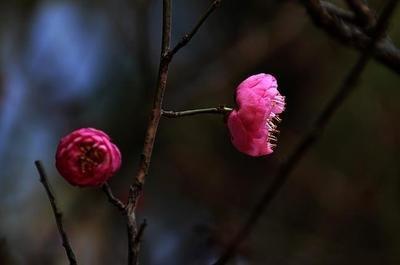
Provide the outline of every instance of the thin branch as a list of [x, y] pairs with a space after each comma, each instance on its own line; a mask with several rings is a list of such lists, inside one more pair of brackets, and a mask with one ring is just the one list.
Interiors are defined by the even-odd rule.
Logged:
[[214, 10], [220, 6], [222, 0], [214, 0], [209, 7], [205, 13], [200, 18], [192, 30], [188, 33], [184, 35], [180, 42], [178, 42], [174, 48], [168, 54], [172, 57], [182, 48], [188, 44], [189, 42], [197, 32], [202, 25], [211, 14]]
[[146, 226], [146, 223], [142, 223], [138, 230], [137, 227], [135, 211], [136, 205], [142, 189], [142, 185], [137, 183], [136, 185], [132, 185], [130, 188], [127, 205], [114, 196], [110, 187], [106, 182], [102, 187], [102, 188], [111, 203], [119, 209], [122, 214], [126, 217], [127, 226], [128, 244], [128, 264], [139, 264], [138, 259], [140, 248], [140, 239], [144, 231], [144, 226]]
[[232, 110], [232, 108], [224, 107], [225, 106], [221, 106], [219, 107], [209, 108], [180, 111], [170, 111], [162, 110], [162, 116], [169, 118], [178, 118], [186, 116], [190, 116], [206, 114], [220, 114], [224, 115], [230, 113]]
[[135, 178], [139, 183], [144, 183], [149, 167], [155, 139], [161, 114], [162, 103], [167, 81], [170, 60], [166, 56], [170, 47], [171, 25], [171, 0], [163, 0], [163, 26], [161, 52], [157, 82], [156, 93], [154, 97], [153, 104], [146, 132], [143, 149], [141, 157], [138, 171]]
[[373, 33], [371, 42], [361, 55], [356, 63], [351, 69], [343, 81], [338, 91], [320, 114], [310, 131], [306, 134], [297, 147], [280, 168], [273, 180], [272, 185], [267, 188], [260, 201], [256, 204], [249, 217], [218, 260], [213, 265], [219, 265], [226, 264], [233, 256], [237, 248], [249, 235], [270, 203], [277, 195], [287, 181], [292, 171], [298, 164], [309, 149], [314, 145], [321, 135], [323, 131], [341, 105], [351, 94], [355, 89], [358, 80], [370, 59], [376, 44], [383, 35], [389, 20], [399, 0], [390, 0], [385, 7]]
[[107, 196], [110, 203], [111, 203], [119, 209], [120, 211], [125, 212], [126, 207], [124, 203], [116, 197], [114, 195], [111, 189], [111, 188], [107, 182], [104, 185], [103, 183], [102, 189]]
[[76, 265], [77, 263], [75, 256], [66, 233], [63, 226], [63, 219], [62, 212], [59, 210], [55, 196], [53, 192], [50, 184], [48, 181], [47, 175], [43, 165], [41, 161], [35, 161], [35, 165], [40, 176], [40, 181], [44, 187], [46, 191], [49, 200], [52, 208], [57, 225], [58, 230], [62, 240], [62, 244], [65, 250], [70, 265]]
[[144, 219], [139, 228], [135, 239], [135, 245], [141, 244], [139, 243], [141, 242], [143, 235], [144, 231], [147, 226], [147, 222], [146, 219]]
[[371, 27], [376, 23], [375, 16], [364, 0], [346, 0], [347, 3], [349, 7], [353, 10], [359, 21], [362, 27], [367, 28]]
[[140, 243], [137, 239], [141, 228], [137, 229], [136, 214], [135, 212], [137, 203], [141, 194], [143, 185], [139, 182], [137, 182], [133, 185], [131, 185], [128, 198], [128, 203], [126, 207], [125, 212], [127, 219], [127, 223], [128, 245], [128, 265], [135, 265], [140, 263], [138, 259], [140, 248]]
[[157, 80], [156, 93], [154, 97], [152, 111], [151, 109], [150, 117], [146, 132], [143, 150], [142, 152], [138, 171], [135, 177], [135, 181], [143, 184], [148, 173], [150, 163], [155, 140], [161, 115], [162, 103], [167, 81], [169, 65], [175, 53], [177, 52], [187, 44], [197, 32], [200, 27], [205, 21], [216, 7], [220, 4], [221, 0], [214, 0], [210, 7], [195, 26], [191, 32], [184, 37], [182, 41], [178, 43], [173, 50], [170, 50], [171, 28], [171, 0], [163, 0], [163, 29], [160, 61], [159, 66], [159, 72]]
[[323, 7], [330, 16], [336, 17], [350, 23], [354, 24], [358, 23], [357, 18], [354, 13], [348, 10], [338, 7], [335, 5], [327, 1], [320, 1], [321, 7]]
[[170, 60], [167, 56], [170, 48], [171, 32], [171, 0], [163, 0], [163, 19], [162, 34], [161, 53], [160, 58], [156, 92], [154, 98], [149, 120], [146, 132], [143, 149], [140, 160], [138, 172], [135, 176], [135, 184], [131, 187], [135, 188], [135, 192], [130, 194], [127, 206], [127, 221], [128, 243], [128, 265], [134, 265], [138, 264], [138, 259], [139, 245], [134, 243], [138, 231], [137, 226], [135, 213], [136, 203], [141, 193], [145, 178], [147, 176], [158, 127], [161, 114], [161, 109], [165, 90], [167, 82], [168, 72]]
[[147, 224], [146, 220], [143, 221], [138, 230], [137, 228], [137, 224], [135, 215], [135, 211], [131, 212], [127, 211], [128, 217], [128, 221], [127, 226], [128, 238], [129, 258], [129, 263], [127, 264], [139, 264], [139, 262], [138, 258], [141, 245], [141, 239], [143, 235], [145, 227], [147, 226]]
[[134, 183], [131, 187], [129, 198], [126, 207], [128, 242], [128, 265], [134, 265], [138, 264], [138, 256], [140, 245], [136, 239], [139, 232], [137, 225], [135, 212], [137, 202], [141, 194], [145, 180], [148, 173], [157, 132], [161, 116], [163, 100], [167, 82], [169, 66], [174, 54], [187, 44], [196, 33], [200, 27], [215, 8], [219, 4], [221, 0], [216, 0], [194, 28], [173, 50], [170, 50], [171, 38], [171, 0], [163, 0], [163, 17], [162, 36], [161, 51], [157, 81], [156, 90], [150, 115], [146, 131], [142, 153], [140, 158], [139, 167], [134, 179]]
[[[321, 4], [325, 1], [315, 0], [300, 0], [307, 10], [314, 23], [328, 33], [332, 37], [339, 40], [344, 44], [355, 48], [361, 51], [365, 50], [365, 49], [371, 41], [371, 38], [370, 34], [366, 34], [363, 29], [351, 23], [346, 23], [346, 19], [341, 17], [341, 13], [335, 11], [336, 9], [332, 8], [333, 4], [331, 4], [329, 9], [326, 4]], [[400, 75], [400, 50], [395, 46], [390, 38], [386, 37], [379, 40], [373, 53], [373, 57], [378, 61]]]

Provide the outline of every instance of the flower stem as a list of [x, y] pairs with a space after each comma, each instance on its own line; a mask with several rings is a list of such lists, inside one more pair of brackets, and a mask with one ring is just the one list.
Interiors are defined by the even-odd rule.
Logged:
[[233, 109], [228, 107], [222, 106], [218, 107], [216, 107], [199, 109], [180, 111], [170, 111], [162, 110], [162, 116], [169, 118], [178, 118], [186, 116], [191, 116], [205, 114], [220, 114], [224, 115], [230, 113]]

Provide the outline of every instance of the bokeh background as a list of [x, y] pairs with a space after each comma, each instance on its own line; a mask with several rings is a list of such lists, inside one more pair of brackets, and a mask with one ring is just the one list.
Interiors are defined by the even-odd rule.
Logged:
[[[43, 160], [65, 217], [65, 225], [80, 264], [126, 264], [127, 241], [124, 220], [100, 190], [75, 188], [66, 183], [54, 169], [54, 154], [59, 138], [79, 127], [97, 127], [109, 133], [123, 152], [123, 168], [110, 182], [116, 195], [125, 200], [137, 166], [148, 113], [155, 86], [161, 35], [161, 0], [111, 1], [19, 1], [0, 1], [0, 264], [67, 264], [48, 201], [33, 164], [36, 159]], [[177, 55], [171, 66], [165, 101], [165, 109], [179, 110], [232, 104], [235, 86], [249, 75], [261, 72], [272, 73], [278, 78], [280, 92], [287, 97], [287, 108], [280, 126], [279, 144], [274, 154], [264, 158], [250, 158], [236, 151], [230, 142], [226, 127], [221, 116], [201, 116], [161, 121], [152, 163], [137, 217], [148, 221], [141, 252], [142, 265], [208, 264], [215, 259], [243, 222], [270, 182], [279, 164], [286, 158], [339, 85], [357, 58], [358, 52], [341, 45], [314, 26], [304, 9], [297, 1], [252, 0], [248, 1], [227, 1], [210, 17], [190, 44]], [[270, 206], [231, 264], [311, 265], [316, 264], [400, 264], [400, 78], [394, 72], [372, 61], [364, 73], [356, 91], [340, 109], [320, 140], [295, 170], [286, 186]], [[174, 0], [173, 5], [173, 40], [175, 44], [206, 9], [210, 1], [198, 0]], [[400, 46], [399, 9], [392, 20], [389, 36]], [[370, 0], [369, 5], [379, 11], [386, 1]]]

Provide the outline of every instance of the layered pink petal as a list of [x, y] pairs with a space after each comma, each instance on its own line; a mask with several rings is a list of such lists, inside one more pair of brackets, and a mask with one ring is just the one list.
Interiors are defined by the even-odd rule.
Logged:
[[273, 134], [276, 130], [274, 122], [279, 119], [278, 116], [285, 108], [285, 98], [279, 93], [276, 79], [272, 75], [266, 74], [257, 74], [250, 77], [240, 83], [236, 90], [236, 99], [237, 107], [229, 115], [227, 121], [228, 126], [231, 136], [231, 140], [233, 144], [239, 151], [251, 156], [262, 156], [272, 153], [274, 144], [275, 137]]
[[99, 130], [92, 128], [83, 128], [74, 131], [61, 139], [56, 152], [56, 166], [61, 175], [70, 183], [77, 186], [100, 186], [111, 177], [113, 176], [120, 167], [121, 163], [121, 155], [117, 146], [112, 143], [109, 136], [105, 133]]

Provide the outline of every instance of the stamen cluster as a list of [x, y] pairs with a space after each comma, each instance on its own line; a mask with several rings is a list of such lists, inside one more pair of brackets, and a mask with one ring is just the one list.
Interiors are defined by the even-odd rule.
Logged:
[[279, 116], [285, 108], [285, 97], [279, 93], [276, 79], [271, 75], [264, 73], [251, 76], [242, 82], [236, 89], [236, 99], [237, 107], [229, 114], [227, 122], [231, 136], [231, 140], [234, 146], [241, 152], [254, 157], [271, 154], [276, 146], [278, 130], [277, 125], [281, 120]]

